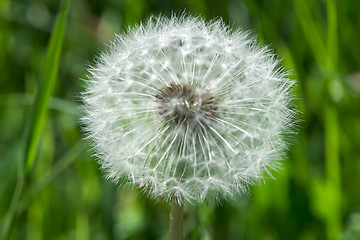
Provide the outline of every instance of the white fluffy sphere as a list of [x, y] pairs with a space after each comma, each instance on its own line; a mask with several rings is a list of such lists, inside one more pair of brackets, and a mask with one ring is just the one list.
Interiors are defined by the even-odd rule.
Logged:
[[129, 30], [127, 34], [119, 35], [106, 53], [100, 56], [97, 64], [91, 67], [86, 91], [83, 95], [85, 114], [82, 120], [96, 152], [100, 163], [110, 179], [141, 188], [155, 198], [176, 199], [180, 202], [199, 203], [206, 199], [229, 197], [247, 190], [248, 186], [271, 174], [269, 170], [278, 168], [285, 145], [282, 135], [288, 132], [293, 123], [293, 112], [289, 106], [291, 102], [290, 89], [293, 84], [279, 66], [279, 62], [268, 48], [257, 46], [256, 41], [247, 33], [230, 29], [220, 19], [207, 23], [203, 19], [189, 16], [169, 17], [151, 17], [151, 19]]

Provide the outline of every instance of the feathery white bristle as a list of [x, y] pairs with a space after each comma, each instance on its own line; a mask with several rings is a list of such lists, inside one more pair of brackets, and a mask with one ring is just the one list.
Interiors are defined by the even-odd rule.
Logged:
[[169, 200], [175, 197], [180, 201], [199, 203], [206, 199], [221, 197], [230, 197], [248, 190], [248, 185], [257, 182], [272, 170], [278, 168], [286, 144], [280, 135], [289, 131], [293, 123], [294, 112], [290, 107], [291, 100], [290, 89], [295, 82], [291, 81], [279, 66], [279, 62], [268, 48], [261, 48], [256, 45], [256, 41], [247, 33], [227, 28], [220, 19], [207, 23], [202, 19], [189, 16], [151, 17], [148, 21], [131, 29], [128, 34], [118, 35], [106, 54], [101, 55], [97, 64], [91, 67], [87, 89], [83, 96], [86, 113], [82, 120], [95, 149], [99, 160], [108, 177], [116, 181], [125, 177], [129, 185], [141, 188], [155, 198], [164, 198]]

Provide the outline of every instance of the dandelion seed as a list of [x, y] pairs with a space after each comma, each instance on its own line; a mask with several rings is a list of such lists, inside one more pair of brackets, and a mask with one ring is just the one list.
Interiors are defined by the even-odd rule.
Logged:
[[180, 202], [200, 203], [205, 200], [230, 197], [247, 191], [249, 185], [271, 175], [270, 170], [277, 168], [286, 144], [281, 136], [292, 128], [294, 114], [290, 107], [291, 100], [290, 89], [293, 84], [279, 66], [279, 62], [267, 47], [258, 47], [255, 40], [248, 33], [230, 29], [219, 19], [206, 24], [201, 18], [185, 16], [167, 18], [161, 16], [151, 18], [147, 21], [131, 29], [128, 34], [118, 35], [106, 54], [101, 55], [97, 64], [91, 68], [87, 89], [83, 96], [86, 113], [82, 120], [95, 149], [100, 163], [109, 178], [117, 182], [121, 179], [126, 179], [125, 184], [138, 187], [156, 199], [163, 198], [169, 200], [175, 198]]

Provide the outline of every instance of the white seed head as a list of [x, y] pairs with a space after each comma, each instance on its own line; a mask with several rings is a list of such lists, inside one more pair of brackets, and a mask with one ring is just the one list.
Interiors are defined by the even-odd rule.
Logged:
[[257, 182], [270, 174], [270, 170], [278, 168], [286, 144], [282, 136], [292, 128], [294, 112], [290, 107], [291, 102], [290, 89], [293, 84], [279, 66], [279, 62], [267, 47], [258, 47], [254, 38], [243, 32], [230, 29], [220, 19], [207, 23], [200, 18], [183, 15], [179, 17], [154, 17], [117, 37], [107, 52], [99, 57], [99, 62], [89, 69], [90, 75], [83, 99], [86, 113], [82, 120], [95, 149], [100, 163], [110, 179], [141, 188], [155, 198], [176, 199], [181, 202], [199, 203], [206, 199], [208, 200], [233, 196], [246, 191], [249, 185]]

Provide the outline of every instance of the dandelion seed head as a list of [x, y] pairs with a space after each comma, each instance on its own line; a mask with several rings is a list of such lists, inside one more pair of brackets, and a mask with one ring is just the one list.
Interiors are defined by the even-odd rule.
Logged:
[[278, 168], [287, 144], [283, 136], [291, 132], [294, 120], [294, 112], [291, 108], [291, 89], [294, 83], [283, 71], [275, 55], [266, 47], [258, 47], [255, 39], [245, 32], [231, 29], [220, 20], [206, 22], [200, 18], [184, 15], [167, 18], [162, 16], [153, 17], [129, 30], [127, 34], [118, 35], [107, 51], [99, 57], [98, 62], [90, 68], [87, 88], [83, 95], [85, 114], [82, 120], [100, 163], [109, 178], [117, 182], [121, 181], [127, 185], [140, 188], [154, 198], [169, 200], [175, 198], [180, 202], [200, 203], [206, 200], [231, 197], [247, 191], [249, 186], [271, 175], [271, 171]]

